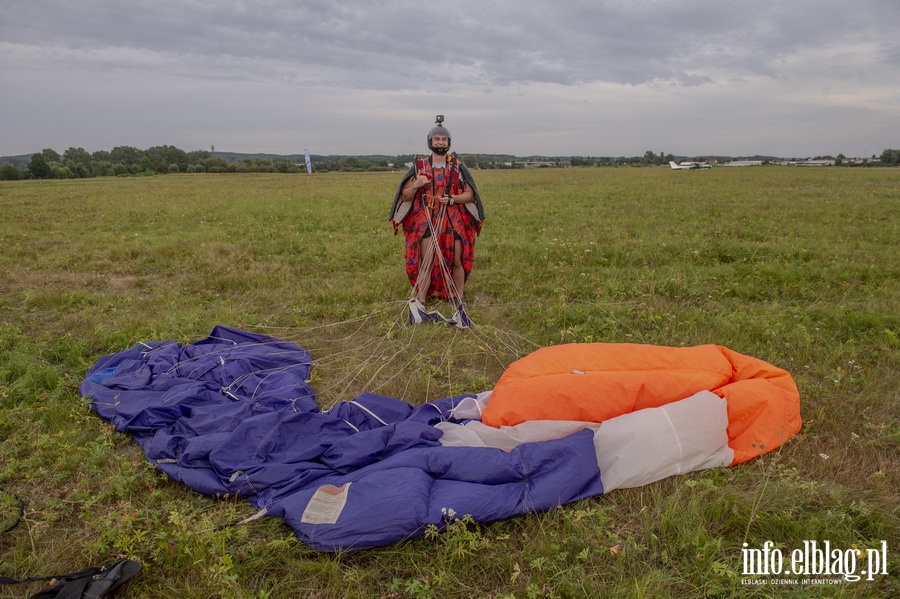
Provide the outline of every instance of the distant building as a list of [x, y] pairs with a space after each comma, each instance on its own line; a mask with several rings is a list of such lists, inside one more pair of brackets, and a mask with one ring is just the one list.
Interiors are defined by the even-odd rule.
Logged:
[[558, 166], [558, 163], [554, 161], [545, 161], [533, 160], [531, 161], [517, 161], [513, 163], [516, 165], [520, 165], [524, 168], [528, 169], [545, 167], [551, 167]]
[[834, 166], [836, 162], [835, 159], [807, 159], [805, 160], [787, 160], [775, 162], [775, 164], [786, 166], [804, 166], [808, 167], [829, 166]]
[[735, 160], [730, 162], [724, 163], [723, 166], [741, 167], [752, 166], [761, 166], [764, 162], [760, 160]]

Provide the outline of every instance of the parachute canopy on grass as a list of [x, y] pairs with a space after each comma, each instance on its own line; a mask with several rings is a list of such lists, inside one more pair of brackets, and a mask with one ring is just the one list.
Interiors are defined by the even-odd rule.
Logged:
[[735, 453], [734, 464], [741, 463], [783, 444], [800, 429], [799, 392], [790, 374], [763, 361], [716, 345], [677, 348], [651, 345], [590, 343], [553, 346], [542, 348], [510, 365], [498, 381], [481, 421], [490, 426], [512, 426], [533, 420], [571, 420], [601, 422], [620, 415], [650, 408], [657, 408], [706, 390], [727, 400], [729, 445]]
[[[98, 414], [137, 440], [149, 460], [172, 478], [208, 495], [240, 495], [269, 515], [285, 518], [302, 541], [314, 549], [330, 551], [360, 550], [422, 535], [429, 524], [443, 529], [455, 516], [470, 515], [478, 522], [541, 511], [618, 488], [643, 485], [671, 475], [750, 459], [739, 440], [764, 439], [769, 450], [772, 422], [789, 436], [799, 428], [799, 400], [789, 375], [763, 362], [712, 345], [696, 350], [700, 359], [734, 366], [726, 381], [705, 367], [694, 384], [669, 385], [669, 390], [687, 396], [664, 398], [645, 396], [645, 388], [666, 389], [654, 381], [665, 370], [677, 371], [691, 353], [647, 346], [579, 345], [543, 349], [511, 365], [494, 391], [447, 398], [417, 406], [368, 392], [323, 412], [315, 403], [315, 392], [308, 383], [312, 358], [306, 350], [288, 341], [226, 327], [216, 327], [207, 338], [185, 346], [175, 342], [148, 342], [100, 359], [88, 372], [80, 390]], [[616, 361], [627, 380], [644, 360], [633, 357], [647, 351], [669, 368], [640, 368], [646, 381], [634, 397], [623, 397], [616, 384], [608, 383], [602, 394], [590, 387], [562, 392], [561, 386], [536, 379], [563, 376], [588, 381]], [[531, 380], [534, 387], [546, 390], [538, 414], [519, 416], [516, 425], [489, 426], [491, 413], [507, 413], [519, 400], [534, 403], [514, 388], [534, 363], [547, 371]], [[584, 417], [583, 394], [592, 396], [594, 412], [605, 415], [603, 422]]]

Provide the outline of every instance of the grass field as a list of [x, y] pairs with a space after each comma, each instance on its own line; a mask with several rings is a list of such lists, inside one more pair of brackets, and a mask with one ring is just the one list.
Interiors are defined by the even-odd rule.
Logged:
[[[467, 292], [474, 329], [403, 325], [409, 286], [402, 267], [402, 242], [385, 219], [400, 174], [254, 175], [188, 175], [90, 180], [3, 182], [0, 192], [0, 531], [17, 522], [19, 496], [26, 510], [16, 527], [0, 535], [0, 574], [16, 578], [68, 572], [128, 555], [142, 561], [145, 570], [119, 597], [358, 597], [897, 597], [900, 584], [900, 169], [758, 168], [676, 172], [669, 169], [553, 169], [475, 172], [488, 213]], [[301, 545], [283, 521], [271, 519], [209, 532], [254, 513], [248, 502], [202, 497], [154, 470], [134, 442], [94, 415], [76, 389], [93, 361], [142, 341], [203, 339], [217, 323], [290, 339], [309, 349], [317, 360], [313, 381], [323, 407], [370, 390], [416, 403], [491, 388], [508, 363], [540, 346], [568, 342], [630, 342], [680, 346], [716, 343], [791, 371], [800, 390], [804, 428], [787, 446], [739, 467], [704, 471], [583, 501], [546, 513], [486, 524], [461, 523], [442, 535], [345, 555], [318, 554]], [[842, 549], [888, 546], [888, 575], [833, 585], [749, 584], [742, 572], [742, 549], [772, 541], [787, 553], [814, 539]], [[0, 597], [24, 597], [41, 586], [0, 587]]]

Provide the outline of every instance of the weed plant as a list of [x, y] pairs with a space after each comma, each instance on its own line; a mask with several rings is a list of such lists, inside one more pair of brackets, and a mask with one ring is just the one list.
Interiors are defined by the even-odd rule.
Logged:
[[[405, 325], [404, 302], [411, 292], [402, 267], [402, 236], [395, 236], [386, 216], [400, 174], [254, 175], [181, 175], [93, 180], [3, 182], [0, 199], [0, 531], [0, 574], [13, 577], [65, 573], [127, 555], [142, 561], [145, 571], [117, 596], [136, 598], [425, 597], [895, 597], [900, 595], [900, 500], [900, 170], [758, 168], [675, 172], [668, 169], [551, 169], [475, 172], [488, 213], [467, 292], [474, 330]], [[803, 430], [785, 446], [745, 465], [679, 476], [508, 521], [478, 524], [462, 513], [446, 532], [359, 553], [321, 554], [304, 547], [280, 519], [218, 529], [254, 512], [243, 500], [202, 497], [153, 469], [135, 443], [93, 414], [76, 389], [94, 360], [142, 341], [172, 339], [187, 343], [204, 337], [218, 323], [289, 339], [309, 349], [317, 361], [312, 382], [323, 408], [369, 390], [416, 403], [491, 388], [508, 363], [542, 345], [575, 342], [627, 342], [682, 346], [715, 343], [768, 361], [791, 372], [801, 391]], [[742, 546], [760, 548], [769, 539], [788, 552], [813, 539], [844, 549], [889, 545], [889, 575], [832, 586], [747, 585], [742, 570]], [[0, 587], [0, 598], [25, 596], [41, 586]]]

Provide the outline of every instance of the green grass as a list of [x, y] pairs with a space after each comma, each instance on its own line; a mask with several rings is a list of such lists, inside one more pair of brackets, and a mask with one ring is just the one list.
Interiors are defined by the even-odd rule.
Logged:
[[[897, 596], [900, 512], [900, 171], [893, 169], [800, 169], [768, 167], [685, 172], [662, 169], [557, 169], [475, 172], [488, 213], [467, 292], [476, 328], [466, 333], [439, 326], [407, 327], [403, 310], [409, 288], [402, 266], [402, 243], [385, 219], [399, 174], [257, 175], [190, 175], [92, 180], [4, 182], [0, 189], [0, 530], [17, 517], [16, 494], [26, 502], [25, 518], [0, 538], [0, 574], [15, 577], [68, 572], [130, 554], [146, 566], [122, 597], [628, 597]], [[787, 446], [740, 467], [700, 472], [579, 502], [553, 511], [484, 525], [461, 520], [446, 534], [347, 555], [318, 554], [304, 547], [281, 520], [267, 519], [213, 533], [207, 530], [249, 516], [254, 510], [245, 501], [201, 497], [151, 468], [134, 442], [94, 416], [76, 388], [95, 359], [142, 341], [170, 339], [188, 342], [204, 337], [218, 323], [287, 338], [311, 350], [317, 363], [312, 380], [324, 407], [371, 390], [418, 404], [449, 395], [490, 389], [508, 363], [542, 345], [576, 341], [633, 342], [680, 346], [716, 343], [790, 370], [800, 387], [804, 428]], [[776, 541], [789, 552], [807, 539], [829, 540], [837, 548], [889, 546], [889, 574], [870, 582], [808, 587], [742, 586], [741, 548]], [[0, 597], [20, 597], [41, 587], [0, 588]]]

